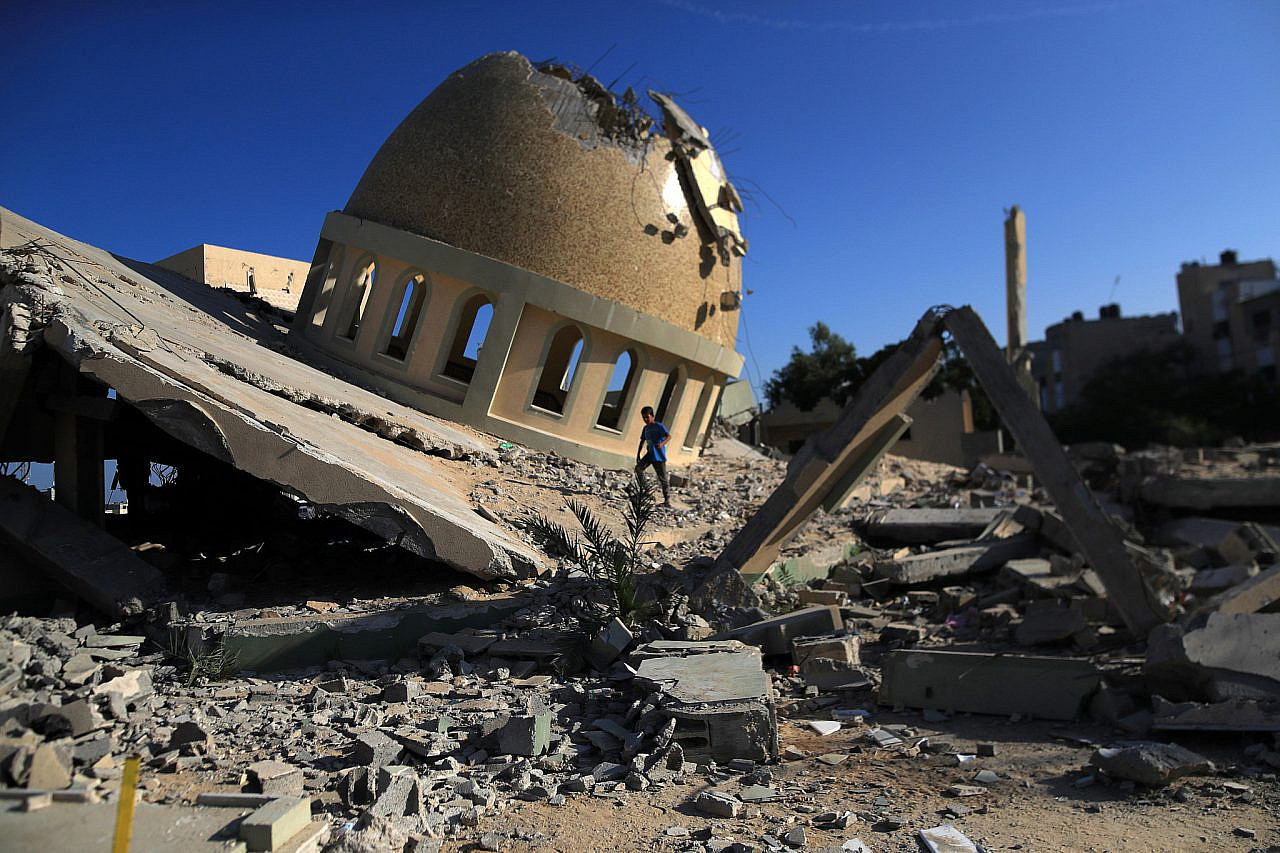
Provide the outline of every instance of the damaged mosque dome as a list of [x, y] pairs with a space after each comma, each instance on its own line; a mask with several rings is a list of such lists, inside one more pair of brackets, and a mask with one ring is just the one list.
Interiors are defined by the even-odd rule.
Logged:
[[632, 465], [641, 427], [640, 408], [650, 404], [672, 433], [669, 460], [678, 465], [696, 458], [724, 382], [738, 375], [743, 359], [734, 349], [741, 301], [741, 259], [747, 249], [737, 221], [742, 204], [704, 130], [667, 95], [649, 92], [660, 119], [643, 109], [632, 89], [618, 97], [589, 76], [549, 62], [536, 66], [515, 52], [485, 56], [453, 74], [421, 102], [383, 143], [342, 211], [327, 215], [290, 339], [309, 355], [335, 364], [399, 402], [524, 444], [615, 469]]

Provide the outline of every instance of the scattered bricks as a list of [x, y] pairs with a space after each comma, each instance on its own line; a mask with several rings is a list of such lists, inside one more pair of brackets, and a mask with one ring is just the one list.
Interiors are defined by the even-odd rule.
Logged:
[[264, 760], [249, 764], [248, 771], [251, 786], [264, 795], [277, 796], [301, 796], [303, 792], [304, 778], [301, 770], [286, 763], [274, 760]]
[[803, 666], [810, 658], [825, 658], [849, 664], [860, 664], [860, 641], [857, 636], [850, 636], [815, 638], [799, 638], [793, 641], [792, 652], [794, 663]]
[[887, 625], [880, 631], [880, 642], [885, 643], [895, 642], [905, 646], [912, 646], [925, 638], [928, 632], [925, 627], [903, 622], [895, 622]]
[[410, 701], [422, 694], [422, 682], [415, 680], [404, 680], [387, 685], [382, 691], [382, 701], [390, 703], [402, 703]]
[[798, 600], [801, 605], [832, 605], [841, 606], [847, 602], [848, 596], [844, 591], [833, 589], [814, 589], [802, 588], [796, 591]]
[[356, 737], [353, 743], [354, 748], [353, 757], [356, 762], [367, 767], [376, 768], [389, 764], [397, 763], [402, 751], [401, 744], [379, 731], [364, 733]]
[[710, 816], [726, 818], [736, 818], [742, 810], [743, 803], [734, 797], [710, 791], [702, 791], [694, 798], [693, 807], [699, 811]]
[[299, 798], [278, 798], [261, 807], [244, 819], [240, 826], [240, 837], [251, 851], [274, 851], [311, 823], [311, 798]]
[[625, 652], [634, 641], [634, 635], [616, 616], [593, 640], [588, 650], [588, 659], [594, 667], [600, 670], [604, 670], [615, 660]]
[[1213, 773], [1214, 765], [1202, 756], [1178, 745], [1149, 742], [1143, 742], [1116, 748], [1103, 748], [1096, 750], [1090, 760], [1092, 764], [1111, 776], [1136, 782], [1153, 787], [1164, 786], [1177, 779], [1189, 775]]

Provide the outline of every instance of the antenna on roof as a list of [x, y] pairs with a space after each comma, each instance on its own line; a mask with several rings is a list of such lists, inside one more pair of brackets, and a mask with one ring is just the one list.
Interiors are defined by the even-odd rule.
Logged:
[[1114, 301], [1115, 294], [1121, 279], [1121, 275], [1117, 274], [1114, 279], [1113, 283], [1107, 302], [1112, 304]]

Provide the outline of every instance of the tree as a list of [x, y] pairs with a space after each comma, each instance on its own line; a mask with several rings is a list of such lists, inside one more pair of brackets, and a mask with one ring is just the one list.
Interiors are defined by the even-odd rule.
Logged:
[[765, 383], [764, 392], [771, 406], [779, 406], [785, 399], [805, 411], [811, 410], [825, 397], [832, 397], [841, 406], [851, 397], [850, 385], [856, 388], [860, 379], [855, 349], [853, 345], [831, 330], [825, 323], [818, 321], [808, 330], [812, 349], [806, 353], [797, 346], [792, 349], [790, 360]]

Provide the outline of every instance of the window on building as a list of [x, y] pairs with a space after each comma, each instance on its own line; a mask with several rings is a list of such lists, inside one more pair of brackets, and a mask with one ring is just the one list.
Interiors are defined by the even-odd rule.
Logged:
[[1065, 405], [1065, 393], [1063, 383], [1059, 381], [1055, 383], [1054, 392], [1055, 396], [1054, 403], [1054, 410], [1062, 409]]
[[1268, 339], [1270, 335], [1272, 315], [1270, 310], [1262, 310], [1253, 314], [1251, 318], [1253, 333], [1253, 337], [1256, 342], [1264, 342]]
[[633, 350], [626, 350], [619, 355], [615, 363], [609, 385], [597, 417], [597, 425], [612, 429], [618, 429], [624, 409], [630, 397], [637, 369], [637, 356]]
[[1062, 359], [1060, 350], [1056, 349], [1052, 351], [1052, 369], [1055, 374], [1060, 374], [1062, 370]]
[[684, 371], [682, 366], [676, 366], [669, 374], [655, 411], [655, 416], [658, 421], [666, 424], [670, 406], [682, 381]]
[[494, 309], [489, 297], [483, 294], [478, 294], [467, 300], [460, 313], [457, 327], [443, 371], [444, 375], [463, 382], [469, 383], [473, 377], [493, 315]]
[[1212, 337], [1216, 340], [1222, 340], [1230, 337], [1230, 332], [1228, 320], [1221, 320], [1214, 323], [1212, 329]]
[[1230, 338], [1219, 338], [1216, 342], [1216, 349], [1218, 360], [1218, 368], [1219, 372], [1226, 372], [1232, 370], [1234, 366], [1231, 343]]
[[370, 260], [366, 265], [359, 269], [354, 278], [348, 300], [348, 314], [347, 319], [340, 331], [340, 336], [353, 341], [357, 336], [361, 325], [363, 314], [374, 285], [376, 274], [376, 264]]
[[539, 409], [557, 414], [563, 414], [567, 398], [575, 379], [583, 348], [583, 335], [577, 327], [571, 325], [560, 329], [553, 338], [540, 373], [532, 404]]
[[403, 282], [396, 315], [391, 334], [384, 351], [386, 355], [399, 360], [405, 360], [411, 342], [419, 321], [426, 294], [426, 284], [424, 276], [417, 274], [408, 278]]

